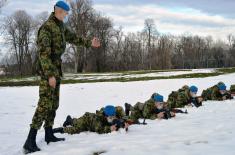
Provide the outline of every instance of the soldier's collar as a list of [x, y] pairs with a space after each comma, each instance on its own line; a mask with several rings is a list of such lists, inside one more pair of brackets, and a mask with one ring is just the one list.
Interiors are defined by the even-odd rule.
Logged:
[[53, 11], [50, 16], [50, 19], [54, 20], [56, 23], [57, 24], [60, 26], [63, 25], [63, 22], [59, 20], [55, 17], [55, 13]]

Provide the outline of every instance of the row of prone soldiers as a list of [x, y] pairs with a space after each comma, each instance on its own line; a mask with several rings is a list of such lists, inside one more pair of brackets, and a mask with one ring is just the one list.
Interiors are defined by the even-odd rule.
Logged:
[[[101, 134], [119, 130], [121, 128], [128, 130], [129, 125], [138, 124], [146, 124], [145, 119], [149, 119], [153, 120], [158, 119], [169, 119], [176, 116], [176, 113], [187, 113], [187, 111], [183, 111], [176, 108], [182, 108], [186, 106], [193, 107], [198, 107], [202, 106], [203, 101], [211, 100], [215, 100], [220, 101], [225, 100], [232, 99], [235, 94], [235, 85], [231, 86], [230, 90], [226, 90], [226, 86], [223, 82], [219, 82], [219, 83], [203, 91], [201, 96], [197, 96], [198, 88], [195, 86], [184, 86], [177, 91], [173, 91], [168, 97], [167, 102], [164, 102], [163, 96], [157, 93], [152, 94], [149, 100], [144, 103], [137, 102], [133, 107], [131, 104], [125, 103], [125, 110], [120, 106], [115, 106], [109, 105], [96, 111], [96, 113], [85, 113], [82, 117], [78, 118], [73, 118], [70, 116], [68, 116], [63, 124], [63, 127], [53, 129], [53, 133], [61, 133], [76, 134], [87, 131], [94, 132]], [[139, 122], [139, 119], [143, 119], [143, 123]]]

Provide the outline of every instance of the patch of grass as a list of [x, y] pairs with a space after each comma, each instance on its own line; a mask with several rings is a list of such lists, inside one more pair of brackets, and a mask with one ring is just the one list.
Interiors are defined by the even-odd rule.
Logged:
[[235, 71], [235, 67], [230, 67], [232, 68], [223, 68], [215, 69], [219, 72], [221, 72], [225, 74], [228, 73], [234, 73]]
[[[162, 79], [172, 79], [191, 78], [200, 78], [211, 77], [220, 75], [224, 74], [235, 73], [235, 68], [219, 68], [221, 69], [216, 69], [215, 72], [209, 73], [197, 73], [178, 75], [172, 76], [168, 76], [150, 77], [133, 77], [129, 78], [119, 77], [111, 79], [76, 79], [65, 79], [61, 81], [62, 84], [66, 84], [83, 83], [87, 83], [106, 82], [121, 82], [140, 81], [144, 81]], [[6, 87], [7, 86], [36, 86], [40, 83], [39, 82], [38, 80], [31, 81], [27, 81], [21, 80], [23, 81], [0, 81], [0, 86]], [[133, 71], [133, 74], [143, 74], [147, 73], [162, 72], [160, 71]], [[174, 70], [167, 70], [170, 71], [176, 71]], [[179, 71], [183, 71], [181, 70], [176, 70]], [[185, 71], [189, 71], [191, 70], [187, 70]], [[9, 79], [7, 80], [11, 80], [13, 79]], [[131, 74], [126, 74], [129, 75]]]

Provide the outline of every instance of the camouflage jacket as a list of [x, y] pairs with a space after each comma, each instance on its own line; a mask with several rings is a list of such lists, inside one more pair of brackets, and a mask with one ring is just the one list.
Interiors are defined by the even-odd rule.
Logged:
[[157, 119], [157, 117], [154, 111], [156, 109], [154, 100], [151, 98], [144, 103], [143, 112], [143, 117], [147, 119], [153, 119], [151, 120]]
[[106, 117], [102, 114], [98, 114], [90, 113], [86, 112], [82, 117], [73, 119], [73, 125], [70, 127], [66, 127], [64, 128], [64, 132], [70, 134], [78, 134], [78, 133], [87, 131], [99, 133], [100, 134], [107, 133], [111, 132], [110, 126], [111, 126], [107, 121]]
[[39, 29], [37, 39], [38, 54], [37, 71], [39, 72], [40, 76], [45, 78], [48, 79], [48, 77], [55, 76], [53, 77], [59, 78], [62, 76], [61, 65], [62, 62], [61, 57], [65, 50], [66, 46], [66, 42], [79, 46], [80, 45], [87, 47], [91, 47], [91, 41], [80, 38], [74, 33], [73, 33], [66, 27], [65, 26], [63, 22], [58, 20], [55, 16], [53, 12], [49, 18]]
[[193, 98], [190, 95], [190, 91], [188, 86], [185, 86], [183, 87], [177, 91], [173, 91], [168, 97], [167, 105], [169, 109], [180, 108], [181, 108], [187, 105], [192, 103]]
[[136, 120], [140, 118], [153, 119], [151, 120], [157, 119], [157, 116], [155, 112], [156, 109], [154, 100], [153, 99], [154, 95], [156, 95], [156, 93], [155, 93], [151, 95], [151, 98], [143, 103], [138, 102], [134, 107], [132, 110], [130, 118]]
[[222, 95], [219, 90], [218, 85], [219, 84], [223, 82], [221, 82], [216, 85], [213, 85], [215, 86], [209, 88], [205, 90], [203, 90], [202, 95], [201, 95], [203, 99], [203, 100], [207, 101], [205, 100], [219, 100], [219, 101], [223, 100], [223, 97], [226, 96], [226, 99], [230, 99], [231, 97], [230, 92], [227, 91], [226, 93]]

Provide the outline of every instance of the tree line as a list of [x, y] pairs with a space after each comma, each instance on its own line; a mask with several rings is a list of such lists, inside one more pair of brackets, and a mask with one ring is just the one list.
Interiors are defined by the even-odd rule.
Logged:
[[[143, 30], [139, 32], [133, 32], [125, 33], [122, 27], [114, 28], [112, 20], [108, 17], [102, 15], [93, 8], [91, 0], [78, 0], [70, 2], [71, 10], [68, 22], [65, 24], [80, 37], [91, 38], [94, 36], [100, 38], [102, 47], [98, 49], [88, 49], [74, 45], [67, 45], [66, 51], [62, 58], [63, 62], [63, 70], [66, 72], [76, 73], [85, 72], [105, 72], [118, 71], [141, 70], [172, 69], [210, 68], [227, 67], [235, 66], [235, 36], [232, 34], [228, 35], [226, 41], [216, 40], [210, 36], [204, 37], [196, 35], [184, 34], [178, 36], [160, 33], [157, 28], [153, 19], [145, 19]], [[35, 75], [37, 52], [36, 40], [37, 32], [41, 24], [46, 21], [49, 15], [47, 12], [43, 12], [35, 17], [33, 17], [23, 10], [18, 10], [11, 15], [6, 17], [3, 22], [2, 28], [5, 44], [8, 48], [7, 53], [1, 63], [4, 67], [7, 73], [11, 75]]]

